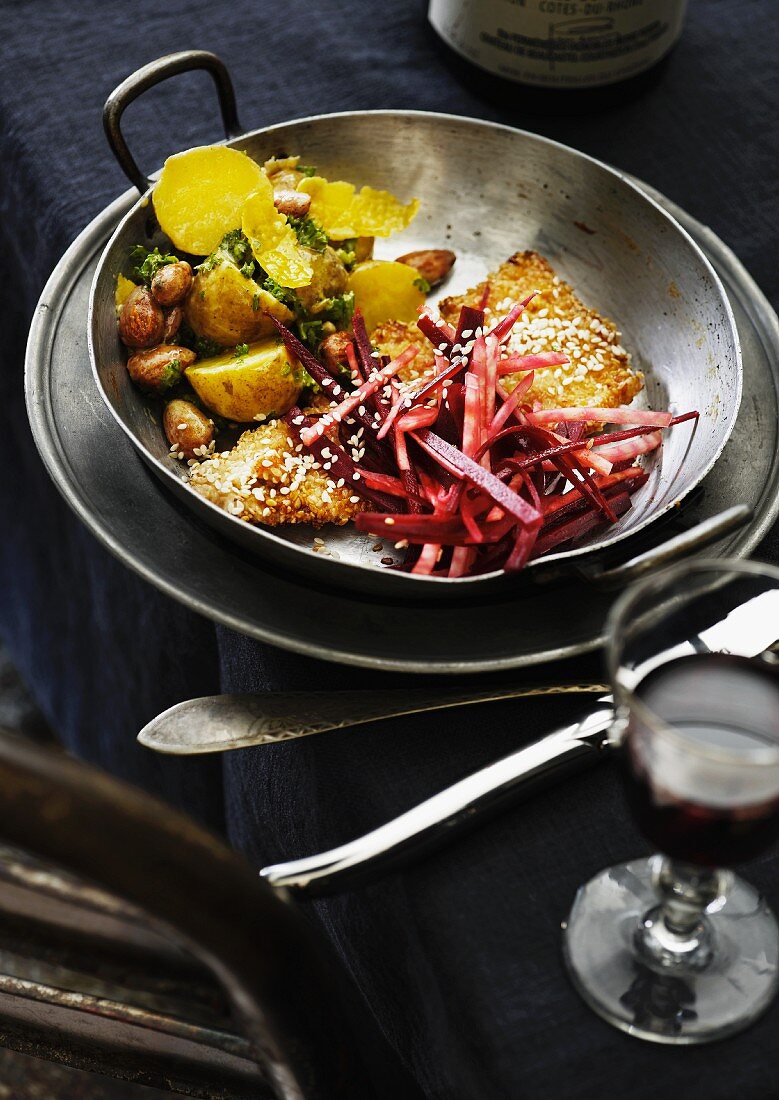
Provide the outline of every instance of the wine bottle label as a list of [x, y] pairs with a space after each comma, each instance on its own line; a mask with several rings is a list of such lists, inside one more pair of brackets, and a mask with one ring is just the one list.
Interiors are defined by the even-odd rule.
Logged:
[[681, 33], [687, 0], [430, 0], [429, 17], [432, 26], [448, 45], [475, 64], [499, 76], [530, 85], [554, 88], [584, 88], [618, 82], [650, 68], [671, 48]]

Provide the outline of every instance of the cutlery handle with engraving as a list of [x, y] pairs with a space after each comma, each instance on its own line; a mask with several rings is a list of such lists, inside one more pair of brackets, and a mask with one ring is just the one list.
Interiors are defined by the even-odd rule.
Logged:
[[608, 690], [605, 685], [590, 683], [508, 686], [462, 691], [422, 688], [378, 690], [327, 691], [230, 694], [192, 699], [175, 705], [157, 716], [140, 731], [137, 738], [143, 745], [162, 753], [184, 755], [224, 751], [294, 739], [313, 734], [406, 715], [501, 700], [563, 694], [602, 693]]
[[260, 873], [270, 885], [305, 897], [322, 896], [366, 884], [392, 868], [408, 864], [482, 821], [491, 814], [518, 800], [539, 786], [554, 782], [601, 759], [609, 745], [609, 731], [614, 721], [611, 696], [602, 696], [596, 708], [580, 721], [557, 730], [464, 778], [371, 832], [324, 853], [263, 868]]

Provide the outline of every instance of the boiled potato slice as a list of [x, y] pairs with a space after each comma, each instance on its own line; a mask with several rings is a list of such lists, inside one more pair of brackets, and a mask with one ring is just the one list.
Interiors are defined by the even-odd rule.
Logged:
[[265, 175], [243, 206], [241, 224], [243, 232], [250, 242], [255, 259], [268, 274], [282, 286], [289, 288], [303, 287], [311, 283], [312, 269], [308, 250], [300, 245], [295, 234], [286, 217], [275, 209], [273, 187]]
[[275, 331], [270, 316], [287, 323], [295, 317], [288, 308], [244, 275], [232, 261], [226, 258], [211, 270], [198, 272], [185, 307], [185, 316], [190, 326], [196, 334], [226, 346], [253, 342]]
[[236, 351], [200, 361], [186, 370], [186, 377], [204, 404], [211, 411], [231, 421], [250, 422], [259, 416], [282, 415], [295, 403], [302, 388], [302, 372], [297, 361], [291, 358], [283, 344], [274, 339], [267, 339], [249, 346], [244, 355]]
[[260, 166], [243, 152], [223, 146], [208, 146], [190, 149], [167, 159], [153, 193], [154, 209], [161, 228], [177, 248], [195, 255], [205, 255], [215, 251], [225, 234], [241, 226], [241, 212], [246, 199], [267, 180]]
[[404, 205], [390, 193], [365, 186], [357, 193], [354, 184], [343, 181], [328, 181], [321, 177], [314, 176], [300, 180], [297, 189], [311, 195], [310, 217], [321, 225], [331, 240], [342, 240], [364, 236], [377, 237], [386, 237], [397, 231], [407, 227], [419, 209], [419, 200], [415, 199]]
[[394, 320], [405, 322], [415, 320], [426, 296], [416, 283], [419, 279], [418, 273], [408, 265], [391, 261], [370, 260], [354, 267], [349, 278], [349, 288], [355, 294], [355, 307], [362, 311], [368, 332], [385, 321]]
[[125, 302], [129, 296], [136, 287], [135, 283], [120, 273], [117, 277], [115, 292], [115, 304], [117, 313], [120, 313]]

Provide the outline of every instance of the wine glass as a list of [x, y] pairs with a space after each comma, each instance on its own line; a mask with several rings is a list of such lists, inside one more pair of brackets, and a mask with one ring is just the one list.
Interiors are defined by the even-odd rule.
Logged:
[[589, 1005], [610, 1023], [635, 1036], [663, 1043], [692, 1044], [718, 1039], [744, 1028], [772, 1002], [779, 979], [779, 929], [770, 908], [751, 885], [724, 868], [753, 856], [775, 841], [779, 824], [779, 596], [779, 569], [753, 562], [703, 561], [675, 566], [636, 584], [619, 597], [608, 619], [606, 651], [616, 708], [614, 737], [618, 741], [630, 804], [640, 828], [661, 854], [607, 868], [579, 889], [564, 931], [564, 957], [572, 982]]

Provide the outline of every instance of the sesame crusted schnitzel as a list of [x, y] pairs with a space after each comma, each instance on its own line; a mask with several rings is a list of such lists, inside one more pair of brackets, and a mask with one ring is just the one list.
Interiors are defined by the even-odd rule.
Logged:
[[191, 485], [196, 491], [231, 514], [249, 522], [274, 526], [281, 524], [310, 524], [317, 527], [327, 524], [342, 525], [367, 506], [342, 479], [333, 480], [316, 460], [289, 436], [287, 425], [282, 420], [271, 420], [259, 427], [243, 433], [235, 447], [229, 452], [212, 456], [192, 468]]
[[[519, 355], [558, 350], [569, 358], [569, 363], [560, 367], [536, 370], [534, 383], [525, 399], [542, 407], [579, 406], [615, 407], [629, 403], [643, 387], [642, 374], [631, 369], [629, 353], [620, 344], [621, 334], [613, 323], [582, 303], [570, 285], [559, 278], [547, 260], [534, 251], [515, 253], [484, 281], [461, 295], [443, 299], [438, 305], [442, 318], [455, 326], [462, 306], [479, 307], [486, 297], [485, 324], [487, 328], [505, 314], [514, 303], [538, 292], [517, 322], [507, 345], [507, 352]], [[394, 357], [411, 342], [417, 344], [421, 351], [401, 375], [407, 381], [433, 370], [433, 347], [420, 339], [416, 324], [391, 321], [377, 327], [372, 335], [373, 341], [384, 353]], [[520, 376], [506, 376], [506, 389], [512, 389]]]

